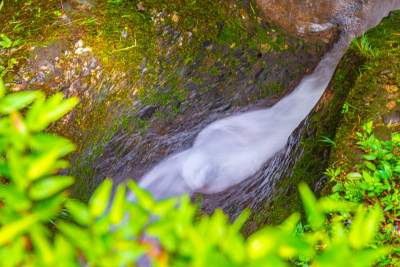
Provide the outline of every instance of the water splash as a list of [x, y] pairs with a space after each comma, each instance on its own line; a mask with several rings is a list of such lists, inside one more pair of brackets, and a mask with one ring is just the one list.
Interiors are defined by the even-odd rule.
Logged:
[[156, 199], [160, 199], [185, 193], [199, 192], [209, 194], [218, 192], [242, 181], [257, 172], [266, 161], [283, 148], [289, 136], [312, 109], [317, 102], [327, 86], [339, 61], [347, 47], [349, 42], [345, 37], [357, 35], [374, 26], [391, 10], [400, 8], [400, 0], [389, 0], [372, 3], [357, 19], [360, 23], [354, 24], [354, 18], [343, 22], [347, 30], [333, 50], [325, 56], [311, 75], [304, 78], [294, 92], [284, 98], [271, 108], [234, 115], [214, 122], [201, 131], [195, 140], [192, 148], [169, 157], [157, 165], [139, 181], [139, 185], [152, 193]]

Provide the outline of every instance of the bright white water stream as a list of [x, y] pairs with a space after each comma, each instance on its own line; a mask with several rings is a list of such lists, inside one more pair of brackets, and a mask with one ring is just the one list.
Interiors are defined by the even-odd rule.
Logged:
[[391, 10], [400, 9], [400, 0], [376, 0], [364, 12], [353, 17], [344, 18], [342, 23], [346, 30], [338, 44], [323, 58], [313, 73], [303, 79], [295, 90], [272, 107], [268, 109], [248, 112], [231, 116], [212, 123], [200, 132], [196, 138], [192, 148], [168, 157], [156, 166], [140, 180], [139, 185], [152, 193], [156, 199], [160, 199], [185, 193], [199, 192], [206, 193], [216, 193], [242, 181], [257, 172], [265, 162], [284, 147], [290, 134], [308, 114], [318, 101], [328, 84], [340, 59], [347, 47], [349, 42], [345, 37], [351, 38], [376, 25]]

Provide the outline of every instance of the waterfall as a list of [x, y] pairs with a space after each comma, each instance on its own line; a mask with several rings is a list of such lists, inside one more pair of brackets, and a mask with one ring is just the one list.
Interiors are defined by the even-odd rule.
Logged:
[[256, 173], [266, 161], [270, 159], [284, 147], [290, 135], [313, 108], [323, 93], [329, 82], [339, 61], [349, 44], [349, 39], [378, 24], [383, 17], [387, 15], [389, 11], [400, 8], [400, 0], [388, 0], [371, 3], [365, 8], [364, 12], [355, 17], [343, 16], [341, 23], [345, 28], [339, 41], [330, 52], [326, 54], [312, 74], [304, 78], [295, 90], [272, 107], [267, 109], [254, 111], [238, 114], [213, 122], [201, 131], [196, 138], [192, 147], [182, 152], [170, 156], [157, 165], [139, 180], [139, 185], [152, 193], [157, 200], [180, 194], [197, 192], [210, 194], [222, 191], [231, 186], [237, 184]]

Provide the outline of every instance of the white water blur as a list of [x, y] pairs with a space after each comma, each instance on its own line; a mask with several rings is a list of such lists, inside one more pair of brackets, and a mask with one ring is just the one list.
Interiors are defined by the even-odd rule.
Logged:
[[[248, 112], [231, 116], [212, 123], [200, 132], [191, 148], [167, 158], [157, 165], [140, 180], [139, 185], [151, 192], [156, 199], [160, 199], [185, 193], [199, 192], [206, 193], [216, 193], [242, 181], [257, 172], [266, 161], [283, 148], [290, 134], [308, 114], [318, 101], [328, 84], [339, 61], [350, 42], [343, 36], [336, 46], [321, 61], [313, 73], [303, 79], [295, 90], [272, 107], [268, 109]], [[400, 9], [400, 0], [391, 0], [383, 1], [377, 0], [359, 17], [346, 18], [347, 22], [343, 22], [347, 29], [346, 36], [360, 35], [363, 31], [376, 25], [391, 10]]]

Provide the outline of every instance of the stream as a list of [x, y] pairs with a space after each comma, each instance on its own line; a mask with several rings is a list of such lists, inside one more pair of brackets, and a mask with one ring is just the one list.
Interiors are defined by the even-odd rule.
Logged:
[[[349, 39], [359, 36], [368, 29], [378, 24], [390, 11], [400, 8], [400, 0], [387, 0], [370, 3], [363, 12], [354, 17], [343, 17], [341, 23], [343, 30], [339, 41], [330, 52], [326, 54], [312, 74], [304, 78], [294, 91], [270, 108], [237, 114], [215, 121], [207, 126], [197, 135], [191, 148], [169, 156], [158, 164], [140, 179], [139, 185], [151, 192], [156, 199], [161, 199], [185, 193], [192, 193], [214, 194], [225, 190], [244, 181], [258, 172], [268, 160], [270, 169], [277, 169], [276, 164], [288, 164], [287, 160], [273, 160], [282, 154], [277, 152], [282, 150], [293, 132], [311, 111], [325, 90], [334, 72], [337, 65], [350, 43]], [[268, 175], [263, 177], [264, 182], [268, 182]]]

